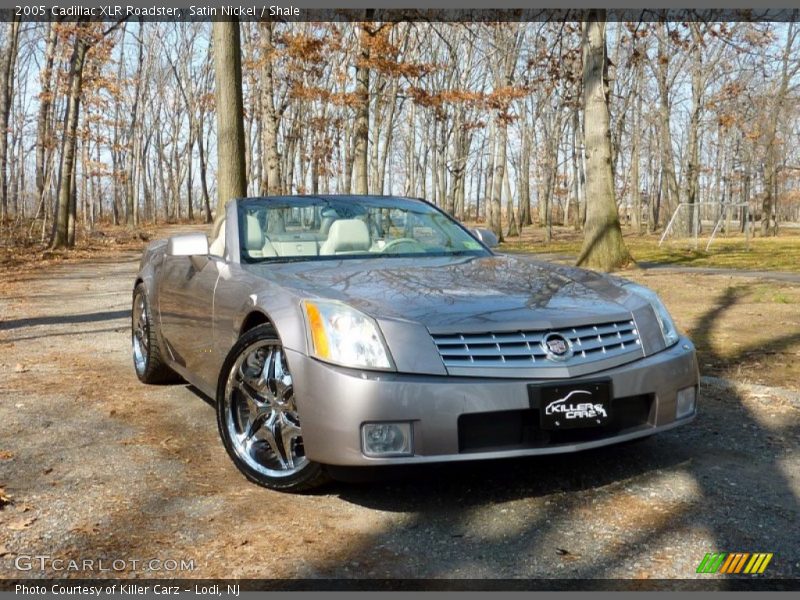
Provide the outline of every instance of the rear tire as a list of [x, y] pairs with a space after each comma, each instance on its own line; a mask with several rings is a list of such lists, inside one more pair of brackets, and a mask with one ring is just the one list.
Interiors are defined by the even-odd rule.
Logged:
[[305, 455], [300, 420], [296, 409], [292, 379], [280, 340], [269, 325], [260, 325], [243, 334], [231, 350], [224, 363], [218, 383], [217, 396], [217, 417], [219, 433], [227, 452], [238, 469], [251, 481], [259, 485], [278, 491], [299, 492], [310, 490], [327, 482], [329, 477], [321, 464], [309, 460]]
[[140, 381], [150, 384], [173, 382], [180, 380], [177, 374], [166, 365], [158, 339], [157, 324], [153, 318], [148, 297], [144, 285], [140, 283], [134, 288], [131, 318], [132, 328], [132, 348], [135, 372]]

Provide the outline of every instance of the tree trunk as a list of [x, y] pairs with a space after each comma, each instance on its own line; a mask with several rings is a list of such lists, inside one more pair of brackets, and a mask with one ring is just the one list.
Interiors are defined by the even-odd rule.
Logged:
[[[631, 203], [631, 227], [636, 234], [641, 234], [641, 193], [640, 170], [641, 123], [642, 95], [639, 86], [639, 80], [637, 79], [634, 92], [636, 96], [634, 112], [632, 123], [631, 142], [631, 173], [630, 177]], [[637, 71], [641, 76], [641, 68]]]
[[634, 130], [632, 135], [631, 166], [630, 187], [631, 185], [631, 220], [630, 218], [631, 227], [636, 234], [641, 234], [641, 190], [639, 166], [640, 158], [640, 145], [638, 133]]
[[782, 57], [781, 78], [774, 96], [774, 104], [768, 118], [766, 140], [765, 139], [766, 155], [764, 166], [764, 183], [765, 193], [762, 205], [761, 231], [763, 236], [772, 235], [777, 235], [777, 220], [775, 220], [775, 209], [777, 182], [778, 154], [777, 129], [778, 121], [783, 112], [790, 81], [799, 68], [795, 60], [791, 74], [788, 66], [794, 59], [792, 49], [797, 32], [796, 24], [792, 22], [788, 27], [784, 51]]
[[38, 202], [44, 202], [46, 187], [49, 159], [52, 153], [50, 134], [50, 114], [54, 98], [54, 92], [51, 87], [52, 73], [57, 41], [57, 33], [51, 22], [48, 26], [47, 41], [45, 51], [44, 60], [40, 74], [40, 102], [37, 120], [37, 132], [35, 178], [37, 197]]
[[13, 93], [14, 67], [19, 36], [20, 22], [16, 17], [9, 23], [7, 42], [0, 59], [0, 224], [6, 219], [8, 212], [8, 187], [7, 178], [8, 144], [7, 140], [9, 124], [9, 117]]
[[83, 36], [86, 26], [82, 23], [78, 23], [72, 55], [70, 61], [68, 106], [65, 119], [64, 134], [62, 145], [57, 208], [51, 245], [53, 249], [69, 246], [69, 228], [70, 220], [75, 221], [73, 198], [76, 148], [84, 64], [88, 45]]
[[501, 212], [502, 206], [502, 195], [503, 179], [505, 175], [507, 158], [507, 125], [504, 121], [496, 123], [497, 145], [497, 154], [495, 158], [491, 197], [490, 228], [497, 237], [499, 242], [503, 241]]
[[136, 201], [135, 187], [136, 165], [136, 148], [135, 137], [139, 116], [140, 91], [142, 82], [144, 58], [144, 43], [142, 35], [143, 22], [140, 21], [136, 81], [134, 92], [134, 100], [127, 135], [127, 144], [125, 162], [125, 190], [126, 224], [130, 226], [138, 225], [138, 214], [135, 209]]
[[212, 26], [214, 50], [215, 76], [216, 85], [215, 94], [217, 113], [218, 199], [216, 215], [219, 219], [224, 213], [226, 203], [232, 199], [246, 195], [247, 187], [245, 165], [245, 138], [244, 134], [240, 30], [238, 19], [229, 21], [215, 21]]
[[703, 96], [704, 86], [702, 78], [702, 41], [698, 23], [694, 22], [689, 24], [695, 41], [692, 53], [693, 60], [691, 78], [692, 101], [688, 134], [685, 193], [686, 201], [688, 205], [684, 228], [694, 236], [698, 234], [699, 222], [699, 216], [696, 205], [699, 187], [699, 132], [703, 102]]
[[207, 179], [207, 165], [205, 153], [205, 145], [203, 137], [204, 123], [204, 114], [201, 110], [197, 123], [198, 130], [197, 131], [199, 163], [199, 171], [203, 200], [205, 223], [212, 223], [212, 218]]
[[383, 118], [382, 114], [383, 110], [382, 94], [386, 84], [384, 78], [380, 72], [376, 72], [374, 87], [376, 92], [371, 100], [373, 118], [370, 123], [371, 132], [369, 136], [372, 142], [369, 146], [368, 171], [370, 179], [368, 187], [374, 193], [380, 193], [378, 172], [379, 160], [379, 143], [383, 126]]
[[[580, 126], [579, 107], [576, 102], [572, 112], [571, 127], [571, 150], [570, 154], [572, 173], [572, 199], [574, 207], [573, 216], [573, 225], [576, 230], [580, 227], [578, 225], [580, 209], [580, 183], [578, 153], [580, 148], [578, 131]], [[565, 218], [564, 226], [569, 224], [567, 219]]]
[[354, 168], [354, 194], [368, 194], [368, 147], [369, 125], [369, 112], [370, 98], [369, 94], [370, 80], [370, 49], [367, 39], [368, 34], [366, 24], [362, 24], [360, 34], [360, 45], [356, 76], [356, 97], [358, 101], [356, 109], [355, 125]]
[[613, 180], [607, 81], [606, 76], [608, 63], [605, 38], [606, 10], [590, 10], [583, 28], [583, 77], [587, 166], [587, 209], [584, 242], [577, 264], [608, 271], [626, 264], [631, 259], [621, 234]]
[[[676, 176], [671, 132], [668, 73], [669, 62], [666, 38], [666, 27], [662, 22], [660, 26], [662, 33], [658, 43], [658, 65], [656, 70], [659, 95], [659, 105], [658, 109], [662, 170], [665, 185], [663, 187], [667, 197], [667, 208], [670, 219], [672, 214], [677, 208], [679, 200], [679, 190]], [[675, 223], [677, 235], [683, 235], [687, 232], [683, 221], [676, 219]]]
[[517, 223], [510, 186], [508, 170], [505, 171], [504, 178], [504, 188], [507, 199], [507, 211], [508, 225], [507, 236], [510, 237], [514, 236], [515, 237], [519, 236], [519, 229]]
[[531, 129], [533, 125], [531, 122], [530, 127], [527, 123], [522, 125], [522, 143], [520, 161], [520, 172], [518, 177], [519, 187], [519, 223], [520, 229], [526, 226], [532, 225], [531, 202], [530, 170], [531, 166]]
[[388, 102], [388, 113], [384, 120], [384, 127], [385, 132], [383, 148], [380, 160], [380, 166], [378, 170], [378, 185], [374, 193], [384, 194], [387, 170], [387, 159], [392, 153], [392, 144], [394, 132], [394, 124], [399, 88], [399, 82], [397, 78], [394, 77]]
[[285, 187], [282, 178], [280, 166], [281, 157], [278, 148], [278, 136], [280, 117], [275, 107], [274, 92], [273, 54], [274, 48], [272, 39], [274, 23], [270, 21], [261, 23], [262, 33], [262, 51], [264, 55], [264, 65], [262, 75], [262, 95], [261, 102], [263, 114], [262, 119], [265, 151], [266, 157], [267, 195], [278, 195], [282, 193]]

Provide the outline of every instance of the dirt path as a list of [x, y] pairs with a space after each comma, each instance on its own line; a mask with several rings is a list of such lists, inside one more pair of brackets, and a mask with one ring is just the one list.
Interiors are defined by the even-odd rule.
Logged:
[[[417, 470], [401, 478], [358, 484], [336, 483], [313, 495], [288, 496], [247, 484], [230, 462], [217, 438], [213, 407], [185, 386], [143, 386], [135, 379], [129, 354], [128, 313], [132, 280], [138, 256], [130, 253], [108, 258], [49, 267], [1, 284], [0, 306], [0, 493], [12, 501], [0, 509], [0, 577], [91, 576], [93, 572], [47, 569], [15, 570], [21, 556], [41, 555], [70, 560], [124, 560], [132, 576], [153, 576], [306, 578], [311, 577], [520, 578], [691, 578], [706, 552], [775, 552], [764, 577], [800, 577], [800, 509], [800, 410], [782, 397], [718, 387], [705, 389], [700, 416], [693, 425], [640, 443], [571, 456]], [[193, 571], [148, 571], [140, 561], [193, 560]]]

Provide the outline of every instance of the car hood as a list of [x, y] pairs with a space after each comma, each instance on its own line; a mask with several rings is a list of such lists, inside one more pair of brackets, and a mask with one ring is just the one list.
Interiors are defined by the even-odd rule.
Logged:
[[324, 261], [243, 265], [246, 270], [291, 291], [300, 298], [324, 298], [342, 301], [378, 319], [406, 320], [420, 323], [437, 332], [573, 326], [628, 318], [637, 301], [610, 278], [590, 271], [551, 264], [520, 257], [495, 255], [486, 257], [426, 257], [379, 259], [350, 259]]

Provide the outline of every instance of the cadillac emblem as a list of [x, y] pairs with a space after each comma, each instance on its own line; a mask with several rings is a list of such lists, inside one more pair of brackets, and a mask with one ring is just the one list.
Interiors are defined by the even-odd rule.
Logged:
[[572, 357], [573, 353], [572, 345], [568, 338], [558, 333], [551, 332], [545, 335], [541, 342], [541, 346], [545, 353], [548, 359], [555, 361], [565, 361]]

